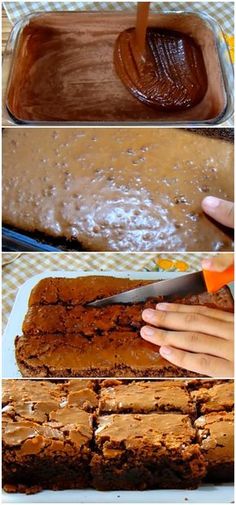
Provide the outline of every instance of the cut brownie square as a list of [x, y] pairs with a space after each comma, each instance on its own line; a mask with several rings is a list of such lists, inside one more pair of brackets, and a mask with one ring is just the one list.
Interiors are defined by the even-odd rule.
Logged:
[[106, 387], [101, 388], [99, 404], [99, 414], [114, 413], [137, 413], [166, 412], [171, 411], [188, 414], [193, 417], [196, 413], [195, 405], [183, 383], [179, 386], [179, 381], [157, 381], [134, 381], [128, 384], [123, 384]]
[[98, 396], [94, 389], [95, 389], [95, 381], [83, 379], [74, 379], [67, 381], [63, 384], [62, 388], [66, 395], [67, 405], [72, 406], [70, 405], [76, 406], [88, 411], [93, 411], [98, 405]]
[[45, 402], [56, 401], [59, 405], [61, 396], [61, 384], [49, 381], [41, 380], [26, 380], [6, 379], [2, 381], [2, 402], [4, 406], [9, 403], [20, 402], [30, 401], [34, 398], [37, 399], [37, 402]]
[[213, 412], [198, 418], [195, 422], [198, 432], [197, 438], [202, 452], [205, 457], [208, 464], [207, 480], [213, 482], [225, 482], [233, 480], [234, 476], [234, 416], [232, 412], [221, 412], [213, 413]]
[[[74, 405], [69, 405], [62, 390], [58, 395], [51, 394], [54, 388], [58, 392], [62, 385], [44, 381], [44, 388], [42, 381], [27, 381], [17, 380], [11, 383], [5, 397], [5, 405], [3, 409], [2, 426], [3, 452], [3, 481], [4, 489], [9, 492], [22, 492], [31, 493], [44, 489], [55, 489], [84, 488], [90, 484], [89, 466], [91, 457], [91, 444], [93, 435], [92, 422], [92, 415]], [[20, 393], [22, 389], [24, 396], [23, 402]]]
[[95, 433], [96, 454], [92, 456], [91, 467], [94, 486], [100, 490], [124, 489], [129, 490], [136, 489], [140, 490], [150, 488], [196, 488], [204, 477], [206, 473], [206, 464], [199, 447], [195, 442], [196, 431], [191, 424], [190, 418], [186, 415], [174, 414], [114, 414], [98, 418], [98, 427]]
[[223, 382], [220, 384], [216, 384], [209, 388], [204, 387], [190, 393], [192, 397], [196, 402], [199, 413], [202, 414], [218, 411], [231, 411], [234, 407], [234, 384], [231, 382]]

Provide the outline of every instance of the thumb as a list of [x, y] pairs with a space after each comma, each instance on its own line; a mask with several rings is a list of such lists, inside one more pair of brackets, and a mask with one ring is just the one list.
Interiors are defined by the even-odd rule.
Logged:
[[233, 228], [234, 226], [234, 205], [232, 202], [226, 201], [216, 197], [208, 196], [202, 200], [202, 207], [205, 213], [207, 214], [218, 222], [228, 227]]

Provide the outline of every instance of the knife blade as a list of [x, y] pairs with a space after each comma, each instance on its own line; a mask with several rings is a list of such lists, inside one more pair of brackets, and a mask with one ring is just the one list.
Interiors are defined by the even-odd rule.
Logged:
[[146, 300], [148, 298], [160, 296], [183, 295], [191, 293], [192, 294], [198, 294], [206, 290], [206, 287], [202, 271], [188, 274], [182, 276], [167, 280], [154, 282], [144, 286], [127, 291], [89, 303], [88, 305], [96, 307], [112, 304], [122, 304], [135, 303]]
[[147, 285], [120, 293], [115, 295], [91, 302], [87, 305], [95, 307], [100, 307], [111, 304], [126, 304], [144, 301], [148, 298], [160, 296], [170, 297], [177, 295], [179, 296], [199, 294], [205, 291], [212, 292], [216, 291], [233, 280], [234, 278], [234, 264], [222, 272], [213, 272], [204, 270], [179, 276], [172, 279], [161, 281], [153, 282]]

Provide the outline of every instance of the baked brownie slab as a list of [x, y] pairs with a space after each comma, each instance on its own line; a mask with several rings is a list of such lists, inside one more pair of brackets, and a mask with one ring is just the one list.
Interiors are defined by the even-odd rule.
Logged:
[[98, 418], [98, 427], [95, 433], [95, 441], [97, 454], [93, 455], [91, 465], [94, 486], [100, 490], [124, 489], [129, 490], [133, 489], [162, 488], [196, 488], [206, 473], [206, 464], [199, 447], [195, 442], [195, 432], [188, 415], [170, 414], [114, 414]]
[[[22, 330], [25, 335], [61, 333], [79, 333], [91, 337], [97, 333], [99, 334], [116, 330], [139, 331], [143, 324], [142, 315], [142, 311], [147, 308], [155, 308], [157, 302], [162, 300], [164, 297], [158, 297], [142, 303], [123, 305], [119, 304], [106, 306], [97, 308], [81, 305], [69, 306], [71, 305], [34, 305], [30, 307], [25, 317]], [[232, 300], [226, 297], [226, 288], [214, 294], [203, 293], [197, 296], [191, 295], [178, 300], [179, 303], [184, 303], [188, 305], [203, 305], [229, 310], [232, 308]]]
[[[63, 335], [42, 335], [18, 336], [15, 340], [15, 348], [17, 363], [22, 375], [26, 377], [113, 377], [186, 377], [186, 370], [173, 366], [160, 356], [158, 347], [142, 339], [137, 332], [119, 332], [115, 332], [105, 335], [97, 335], [90, 339], [80, 335], [69, 334]], [[195, 377], [196, 373], [188, 372], [188, 376]]]
[[222, 482], [233, 481], [234, 477], [234, 416], [233, 412], [226, 412], [212, 412], [200, 417], [195, 421], [195, 425], [198, 430], [198, 436], [197, 438], [201, 448], [202, 453], [205, 457], [208, 464], [207, 473], [207, 480], [214, 482]]
[[122, 278], [107, 276], [83, 276], [85, 277], [71, 278], [61, 278], [57, 277], [45, 278], [40, 281], [32, 290], [29, 300], [29, 306], [41, 304], [53, 304], [80, 305], [86, 304], [96, 299], [114, 295], [124, 291], [136, 288], [143, 285], [148, 284], [153, 281], [135, 280], [130, 280], [126, 278]]
[[[63, 398], [64, 392], [57, 398], [39, 397], [36, 390], [32, 386], [32, 393], [22, 400], [20, 394], [16, 398], [16, 392], [20, 393], [21, 386], [23, 391], [27, 381], [17, 380], [11, 383], [12, 394], [10, 394], [9, 403], [5, 402], [2, 419], [3, 441], [3, 484], [6, 491], [13, 492], [20, 491], [30, 493], [45, 489], [63, 489], [88, 487], [90, 483], [89, 465], [91, 457], [91, 443], [93, 434], [92, 425], [92, 415], [74, 405], [70, 405], [66, 398]], [[55, 384], [51, 384], [57, 388], [62, 386]], [[45, 389], [49, 385], [45, 380]], [[30, 381], [30, 385], [33, 386], [34, 381]]]
[[[116, 376], [125, 377], [180, 377], [186, 376], [186, 371], [173, 366], [160, 356], [158, 347], [140, 338], [140, 329], [143, 324], [141, 315], [144, 308], [154, 307], [157, 302], [163, 300], [163, 296], [148, 300], [142, 303], [126, 305], [112, 305], [105, 307], [87, 307], [87, 303], [97, 298], [105, 297], [132, 288], [149, 283], [149, 281], [133, 281], [105, 276], [89, 276], [70, 279], [62, 278], [46, 278], [39, 282], [32, 291], [29, 302], [29, 309], [23, 324], [23, 336], [17, 337], [15, 343], [17, 363], [21, 372], [24, 376], [45, 377], [105, 377], [112, 377]], [[213, 294], [205, 293], [190, 296], [175, 300], [180, 303], [207, 306], [229, 311], [233, 311], [233, 300], [229, 289], [226, 287]], [[188, 372], [189, 377], [194, 377], [198, 374]]]
[[38, 306], [34, 306], [30, 307], [25, 317], [22, 329], [25, 335], [33, 335], [49, 333], [80, 333], [91, 338], [97, 333], [99, 334], [120, 329], [128, 331], [140, 329], [143, 323], [141, 312], [146, 308], [155, 308], [157, 300], [151, 300], [144, 303], [140, 303], [132, 305], [110, 305], [99, 308], [79, 305], [73, 306], [52, 305]]
[[[77, 278], [44, 278], [32, 289], [29, 300], [29, 308], [33, 305], [61, 304], [68, 305], [85, 305], [97, 299], [114, 295], [127, 290], [133, 289], [155, 282], [150, 280], [130, 280], [126, 278], [117, 278], [109, 276], [86, 276]], [[225, 310], [233, 311], [233, 299], [229, 288], [225, 287], [215, 293], [210, 294], [206, 292], [198, 295], [190, 295], [177, 300], [180, 303], [188, 303], [194, 305], [204, 305]], [[157, 297], [156, 302], [161, 301], [164, 297]]]
[[134, 381], [128, 384], [115, 385], [101, 388], [99, 404], [99, 414], [114, 413], [125, 413], [129, 412], [134, 413], [165, 412], [171, 411], [186, 414], [193, 416], [196, 414], [195, 404], [191, 399], [187, 390], [184, 386], [178, 385], [178, 381], [152, 381]]
[[192, 398], [196, 401], [199, 413], [203, 414], [211, 412], [220, 411], [231, 411], [234, 407], [234, 384], [231, 382], [223, 382], [220, 384], [215, 384], [208, 388], [203, 387], [196, 391], [192, 391], [191, 394]]

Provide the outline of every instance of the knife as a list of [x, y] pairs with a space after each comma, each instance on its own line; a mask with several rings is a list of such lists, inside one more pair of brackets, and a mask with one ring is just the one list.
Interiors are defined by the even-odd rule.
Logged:
[[175, 295], [182, 296], [189, 294], [199, 294], [206, 291], [210, 292], [214, 292], [234, 280], [234, 264], [222, 272], [215, 272], [204, 270], [177, 277], [167, 280], [155, 282], [149, 284], [135, 289], [130, 290], [108, 297], [94, 301], [88, 304], [89, 306], [100, 307], [112, 304], [126, 304], [144, 301], [148, 298], [160, 296], [171, 296]]

